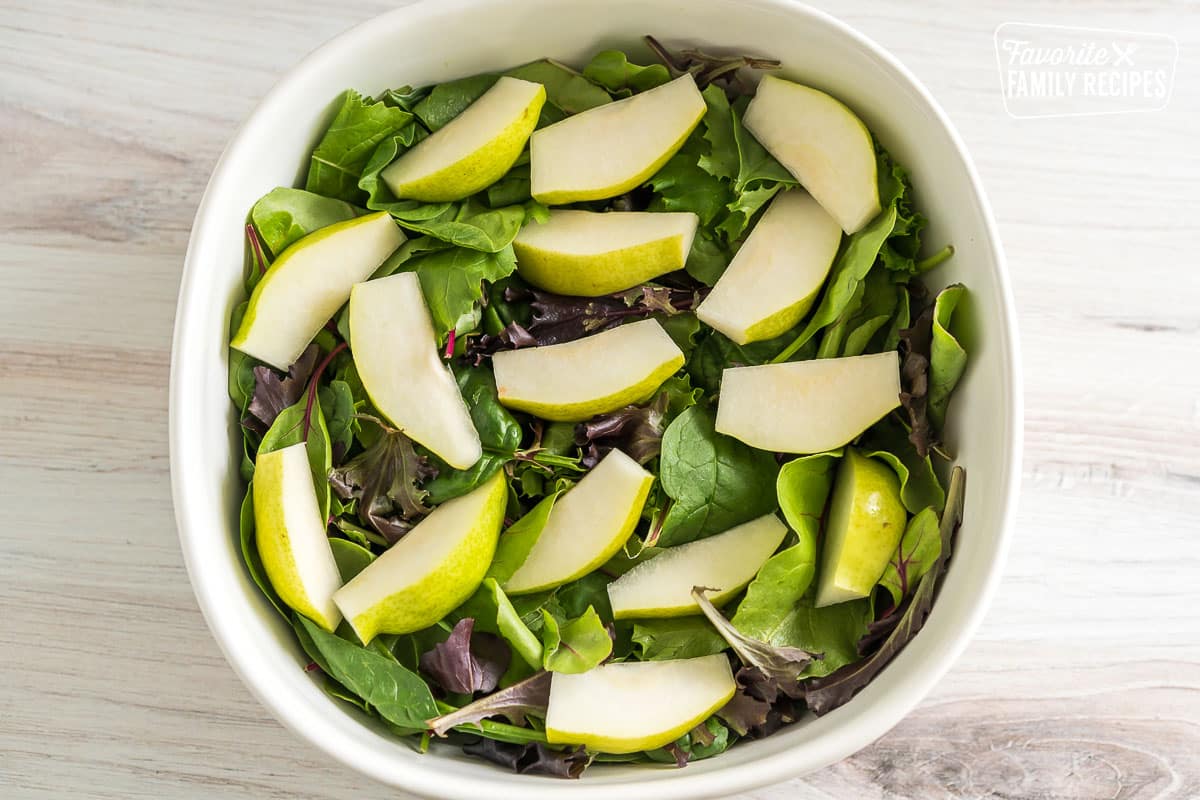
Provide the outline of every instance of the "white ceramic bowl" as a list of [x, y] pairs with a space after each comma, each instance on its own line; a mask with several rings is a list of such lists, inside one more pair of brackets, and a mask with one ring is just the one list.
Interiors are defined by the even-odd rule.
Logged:
[[[1019, 475], [1021, 396], [1013, 306], [994, 223], [971, 161], [945, 114], [915, 78], [880, 47], [824, 13], [784, 0], [439, 0], [402, 8], [364, 23], [317, 49], [286, 75], [238, 131], [217, 166], [197, 213], [186, 260], [177, 313], [171, 376], [170, 439], [174, 498], [182, 548], [201, 609], [227, 658], [260, 701], [288, 727], [331, 756], [376, 779], [425, 795], [452, 798], [649, 797], [659, 800], [723, 795], [782, 780], [841, 760], [884, 734], [926, 695], [970, 640], [999, 576]], [[516, 775], [443, 746], [421, 756], [360, 715], [330, 699], [302, 668], [305, 661], [288, 628], [250, 582], [238, 552], [236, 519], [243, 488], [237, 472], [237, 420], [226, 393], [227, 319], [241, 292], [244, 218], [253, 202], [270, 188], [302, 182], [311, 148], [328, 120], [332, 100], [347, 86], [372, 94], [391, 86], [428, 84], [548, 56], [577, 65], [600, 48], [638, 46], [644, 32], [668, 42], [780, 58], [786, 75], [823, 88], [853, 107], [913, 176], [921, 209], [930, 219], [927, 243], [954, 242], [958, 254], [929, 278], [934, 286], [960, 279], [970, 287], [969, 370], [954, 399], [948, 439], [968, 473], [965, 523], [942, 591], [925, 628], [888, 668], [847, 706], [680, 770], [648, 765], [592, 767], [579, 782]]]

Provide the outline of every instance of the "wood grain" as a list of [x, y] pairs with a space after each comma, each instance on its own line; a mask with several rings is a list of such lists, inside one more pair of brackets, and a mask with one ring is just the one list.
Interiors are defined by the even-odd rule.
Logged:
[[[1027, 420], [1024, 484], [1012, 552], [1001, 590], [974, 644], [926, 702], [887, 736], [854, 757], [808, 777], [745, 795], [751, 798], [1200, 798], [1200, 303], [1197, 255], [1200, 12], [1186, 2], [1095, 0], [904, 4], [856, 1], [829, 8], [882, 43], [909, 65], [947, 108], [976, 157], [1000, 223], [1016, 291], [1025, 359]], [[180, 561], [171, 509], [165, 438], [169, 339], [179, 273], [191, 218], [215, 159], [237, 124], [284, 69], [330, 35], [395, 5], [390, 2], [45, 2], [1, 0], [0, 9], [0, 411], [0, 509], [0, 785], [4, 798], [395, 798], [399, 794], [327, 762], [274, 723], [228, 669], [200, 618]], [[1171, 106], [1155, 114], [1019, 121], [1005, 116], [998, 92], [992, 33], [1005, 20], [1171, 32], [1180, 40], [1181, 54]]]

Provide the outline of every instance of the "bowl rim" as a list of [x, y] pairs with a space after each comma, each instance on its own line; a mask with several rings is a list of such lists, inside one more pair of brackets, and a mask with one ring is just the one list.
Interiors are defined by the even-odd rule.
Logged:
[[[175, 317], [169, 385], [169, 443], [172, 492], [179, 541], [187, 572], [204, 619], [228, 662], [251, 693], [286, 729], [346, 766], [386, 784], [430, 796], [462, 798], [495, 797], [549, 798], [567, 790], [580, 797], [607, 798], [617, 791], [630, 795], [649, 789], [658, 800], [722, 795], [781, 782], [805, 772], [787, 759], [768, 756], [699, 773], [677, 772], [669, 779], [643, 783], [636, 779], [620, 784], [578, 782], [567, 786], [537, 779], [523, 781], [521, 790], [512, 793], [486, 780], [445, 770], [443, 762], [381, 763], [338, 743], [348, 741], [344, 735], [330, 737], [327, 730], [315, 730], [306, 715], [287, 702], [290, 696], [232, 650], [225, 629], [230, 612], [218, 600], [218, 587], [205, 569], [197, 544], [201, 532], [192, 524], [192, 499], [182, 474], [190, 447], [185, 422], [189, 407], [202, 384], [181, 356], [202, 333], [191, 321], [196, 285], [207, 279], [196, 252], [218, 231], [212, 210], [228, 176], [229, 164], [247, 145], [248, 131], [265, 109], [276, 104], [328, 60], [335, 59], [383, 20], [419, 23], [423, 15], [465, 11], [495, 0], [423, 0], [365, 19], [311, 51], [288, 69], [240, 124], [217, 161], [196, 212], [185, 257]], [[910, 676], [905, 692], [892, 692], [869, 719], [849, 734], [805, 745], [821, 753], [814, 760], [830, 765], [861, 750], [890, 730], [918, 705], [950, 669], [973, 638], [993, 598], [1007, 558], [1019, 490], [1023, 442], [1023, 395], [1020, 349], [1015, 306], [1006, 263], [993, 213], [974, 163], [952, 121], [922, 82], [885, 48], [835, 16], [795, 0], [753, 0], [755, 5], [805, 17], [836, 31], [865, 50], [920, 96], [945, 132], [965, 170], [967, 181], [977, 201], [999, 291], [1001, 319], [1007, 335], [999, 357], [1008, 382], [1008, 461], [1000, 515], [995, 524], [995, 558], [960, 629], [944, 648], [945, 657]]]

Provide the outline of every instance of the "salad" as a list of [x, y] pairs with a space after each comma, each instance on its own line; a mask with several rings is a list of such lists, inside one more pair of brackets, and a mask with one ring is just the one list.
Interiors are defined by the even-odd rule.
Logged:
[[347, 90], [312, 154], [304, 187], [272, 189], [249, 210], [245, 301], [231, 315], [229, 388], [243, 435], [241, 548], [250, 576], [294, 631], [316, 681], [420, 750], [450, 745], [522, 773], [576, 777], [592, 762], [662, 762], [681, 766], [847, 703], [917, 634], [929, 612], [961, 517], [963, 474], [940, 443], [949, 401], [967, 358], [951, 327], [964, 286], [932, 287], [922, 275], [952, 255], [951, 246], [925, 256], [909, 177], [848, 107], [824, 92], [775, 76], [778, 61], [669, 49], [647, 36], [656, 63], [637, 64], [617, 50], [600, 52], [579, 71], [550, 60], [420, 88], [399, 87], [372, 98]]

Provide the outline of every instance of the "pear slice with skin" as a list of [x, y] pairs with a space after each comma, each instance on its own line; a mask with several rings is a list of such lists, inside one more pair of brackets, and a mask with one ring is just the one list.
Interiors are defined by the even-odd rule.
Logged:
[[480, 439], [453, 375], [440, 356], [432, 323], [416, 273], [405, 272], [355, 285], [350, 293], [349, 324], [352, 350], [359, 377], [374, 406], [393, 424], [411, 438], [428, 448], [456, 469], [467, 469], [477, 462], [482, 453]]
[[493, 557], [507, 501], [507, 485], [501, 472], [468, 494], [449, 500], [436, 508], [401, 539], [333, 595], [333, 599], [361, 640], [367, 644], [379, 633], [410, 633], [433, 625], [464, 602], [479, 586]]
[[841, 228], [809, 194], [799, 190], [791, 190], [777, 195], [696, 312], [699, 319], [741, 345], [778, 336], [796, 325], [810, 308], [825, 281], [837, 253], [842, 234]]
[[535, 132], [530, 139], [532, 197], [540, 203], [555, 205], [614, 197], [641, 185], [658, 171], [680, 148], [706, 112], [706, 104], [690, 73], [677, 79], [622, 100], [592, 108]]
[[513, 242], [518, 271], [529, 283], [548, 291], [570, 296], [597, 296], [626, 290], [665, 273], [683, 268], [700, 218], [691, 212], [595, 212], [579, 210], [553, 210], [547, 222], [524, 226]]
[[899, 359], [896, 350], [884, 353], [724, 369], [715, 428], [756, 448], [776, 452], [810, 454], [836, 448], [848, 443], [900, 404]]
[[639, 662], [635, 661], [608, 663], [579, 674], [553, 673], [546, 722], [546, 739], [553, 744], [585, 745], [591, 751], [617, 754], [656, 749], [672, 742], [703, 721], [726, 704], [737, 690], [727, 655], [720, 653], [698, 658]]
[[815, 605], [820, 607], [869, 596], [896, 551], [905, 529], [907, 514], [901, 499], [899, 479], [894, 469], [879, 461], [868, 457], [848, 448], [838, 468], [821, 548], [821, 563]]
[[872, 136], [861, 120], [844, 104], [824, 92], [773, 76], [763, 77], [744, 115], [743, 124], [754, 136], [812, 195], [849, 235], [857, 231], [882, 212], [878, 191], [876, 155]]
[[347, 300], [353, 285], [368, 278], [405, 240], [405, 236], [386, 211], [330, 225], [301, 238], [285, 249], [271, 265], [252, 293], [240, 327], [230, 343], [231, 347], [284, 371], [289, 368], [325, 324]]
[[772, 513], [710, 537], [668, 548], [649, 560], [641, 563], [608, 585], [608, 593], [615, 619], [674, 617], [701, 613], [692, 595], [692, 589], [697, 586], [712, 588], [709, 600], [718, 605], [730, 598], [753, 579], [764, 562], [775, 552], [787, 532], [787, 527]]
[[685, 362], [683, 353], [657, 321], [650, 319], [627, 324], [577, 340], [560, 344], [497, 352], [492, 358], [499, 399], [503, 405], [555, 421], [581, 421], [646, 399]]
[[654, 477], [621, 450], [613, 449], [572, 488], [557, 500], [541, 533], [523, 562], [502, 587], [510, 595], [524, 594], [555, 587], [579, 578], [605, 563], [620, 550], [638, 523]]
[[494, 85], [458, 116], [403, 154], [379, 174], [397, 198], [436, 202], [460, 200], [489, 186], [507, 173], [520, 155], [538, 120], [546, 95], [543, 84], [502, 76]]
[[331, 633], [343, 617], [331, 598], [342, 582], [321, 515], [305, 444], [301, 443], [257, 455], [252, 485], [256, 545], [265, 570], [275, 592], [284, 603]]

